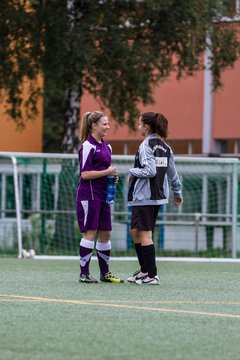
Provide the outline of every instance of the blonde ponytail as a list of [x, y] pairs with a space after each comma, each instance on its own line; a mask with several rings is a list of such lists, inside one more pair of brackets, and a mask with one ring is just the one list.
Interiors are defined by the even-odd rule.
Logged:
[[97, 111], [93, 111], [95, 112], [87, 112], [83, 115], [80, 126], [79, 137], [81, 143], [82, 143], [87, 140], [87, 139], [91, 134], [92, 124], [98, 122], [102, 116], [105, 116], [103, 112]]
[[80, 126], [80, 130], [79, 134], [80, 142], [83, 143], [88, 137], [91, 133], [91, 130], [89, 126], [88, 125], [88, 118], [91, 113], [92, 112], [86, 112], [83, 116], [81, 120]]

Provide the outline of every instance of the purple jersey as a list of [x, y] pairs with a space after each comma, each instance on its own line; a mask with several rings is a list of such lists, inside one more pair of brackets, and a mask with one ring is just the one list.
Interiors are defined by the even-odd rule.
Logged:
[[98, 171], [107, 169], [111, 164], [111, 147], [109, 143], [103, 140], [102, 143], [97, 142], [93, 136], [89, 136], [87, 140], [81, 145], [79, 152], [80, 176], [79, 183], [76, 190], [76, 201], [89, 200], [96, 200], [105, 201], [106, 197], [107, 175], [96, 179], [85, 180], [81, 177], [81, 173], [85, 171], [89, 171], [94, 170]]

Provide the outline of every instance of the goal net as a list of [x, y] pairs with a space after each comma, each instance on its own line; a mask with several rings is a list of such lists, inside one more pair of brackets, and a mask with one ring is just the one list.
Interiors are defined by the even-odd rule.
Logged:
[[[27, 250], [34, 249], [37, 255], [78, 255], [79, 242], [82, 236], [78, 228], [75, 210], [75, 190], [79, 176], [78, 160], [77, 155], [57, 154], [0, 153], [0, 254], [13, 254], [21, 257], [23, 249]], [[181, 207], [175, 207], [171, 193], [168, 205], [161, 206], [154, 235], [157, 255], [162, 256], [171, 256], [236, 257], [240, 248], [240, 242], [238, 228], [240, 220], [239, 215], [239, 178], [240, 168], [238, 159], [216, 158], [204, 158], [176, 157], [175, 161], [177, 170], [182, 182], [184, 203]], [[129, 234], [130, 210], [127, 206], [127, 184], [126, 180], [129, 168], [133, 166], [134, 156], [113, 156], [113, 164], [118, 168], [119, 180], [116, 192], [116, 200], [112, 208], [112, 232], [111, 236], [113, 255], [135, 255]]]

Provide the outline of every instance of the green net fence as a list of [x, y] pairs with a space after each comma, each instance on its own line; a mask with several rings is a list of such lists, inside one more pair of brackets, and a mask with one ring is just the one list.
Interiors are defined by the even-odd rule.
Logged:
[[[22, 249], [34, 249], [37, 255], [78, 255], [78, 247], [81, 236], [78, 228], [75, 211], [75, 189], [79, 178], [78, 160], [76, 155], [40, 154], [12, 154], [0, 153], [0, 255], [22, 255]], [[154, 235], [157, 255], [165, 256], [240, 257], [240, 236], [238, 230], [240, 223], [240, 204], [239, 200], [240, 192], [240, 168], [238, 159], [204, 158], [190, 158], [176, 157], [176, 166], [182, 182], [184, 203], [180, 208], [174, 206], [171, 194], [169, 204], [162, 206], [160, 210]], [[111, 236], [113, 255], [135, 255], [129, 234], [130, 210], [127, 206], [127, 181], [128, 169], [133, 166], [134, 156], [113, 156], [113, 164], [117, 167], [120, 179], [117, 187], [115, 203], [112, 207], [112, 224], [113, 230]]]

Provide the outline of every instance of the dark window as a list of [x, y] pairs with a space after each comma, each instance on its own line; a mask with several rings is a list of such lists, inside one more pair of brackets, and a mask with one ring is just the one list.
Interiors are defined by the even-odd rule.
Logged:
[[237, 5], [237, 1], [239, 0], [222, 0], [222, 15], [225, 16], [230, 17], [234, 17], [236, 15]]

